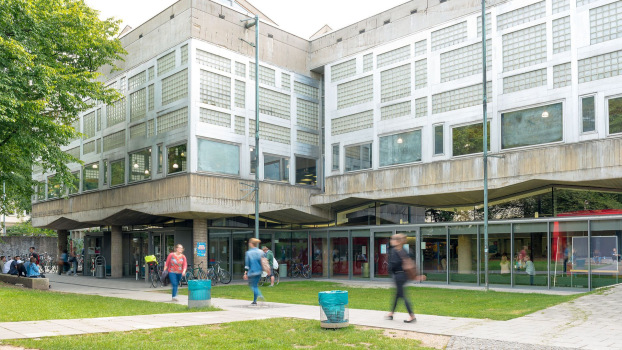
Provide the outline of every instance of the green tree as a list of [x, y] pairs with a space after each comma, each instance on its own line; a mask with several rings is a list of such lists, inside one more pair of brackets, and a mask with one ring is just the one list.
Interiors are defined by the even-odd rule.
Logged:
[[34, 183], [31, 175], [32, 167], [36, 165], [56, 173], [59, 181], [72, 186], [71, 175], [66, 165], [77, 160], [62, 151], [61, 147], [79, 136], [73, 126], [80, 112], [85, 111], [97, 100], [108, 104], [119, 98], [118, 92], [105, 87], [98, 79], [102, 69], [116, 69], [115, 61], [120, 60], [125, 52], [117, 38], [119, 22], [112, 19], [100, 20], [97, 11], [90, 8], [81, 0], [0, 0], [0, 184], [6, 182], [7, 197], [3, 202], [2, 211], [29, 210]]
[[37, 228], [33, 227], [31, 222], [29, 219], [28, 221], [11, 226], [7, 228], [7, 235], [12, 236], [57, 236], [57, 232], [53, 230]]

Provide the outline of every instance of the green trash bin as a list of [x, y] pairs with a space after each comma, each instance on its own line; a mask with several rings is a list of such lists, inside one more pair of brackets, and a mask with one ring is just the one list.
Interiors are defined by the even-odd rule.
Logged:
[[333, 329], [336, 328], [341, 328], [349, 326], [348, 291], [333, 290], [335, 291], [331, 291], [319, 292], [318, 297], [321, 311], [320, 315], [321, 327]]
[[199, 308], [211, 306], [211, 280], [188, 280], [188, 308]]

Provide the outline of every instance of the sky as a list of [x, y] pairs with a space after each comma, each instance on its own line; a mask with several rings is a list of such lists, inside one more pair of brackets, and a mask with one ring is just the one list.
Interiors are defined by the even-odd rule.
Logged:
[[[351, 24], [408, 1], [406, 0], [303, 0], [249, 0], [252, 4], [278, 24], [281, 29], [307, 39], [324, 25], [327, 24], [335, 30]], [[100, 16], [104, 18], [114, 17], [123, 21], [123, 26], [128, 25], [135, 28], [177, 1], [175, 0], [85, 0], [88, 5], [100, 11]]]

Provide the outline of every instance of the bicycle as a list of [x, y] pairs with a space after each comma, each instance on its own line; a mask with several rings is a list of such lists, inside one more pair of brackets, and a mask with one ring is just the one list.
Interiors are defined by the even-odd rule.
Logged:
[[159, 283], [160, 288], [161, 287], [163, 286], [163, 281], [161, 280], [161, 276], [159, 264], [155, 262], [150, 262], [148, 263], [149, 271], [149, 279], [151, 283], [151, 287], [153, 288], [157, 288]]
[[203, 262], [202, 262], [198, 264], [196, 268], [195, 268], [193, 264], [191, 267], [187, 269], [186, 274], [186, 281], [196, 279], [204, 280], [208, 278], [207, 273], [203, 270], [202, 266]]
[[[271, 279], [267, 276], [262, 276], [260, 279], [259, 283], [262, 287], [263, 286], [267, 283], [269, 284], [271, 283]], [[276, 270], [274, 270], [274, 285], [278, 285], [280, 281], [280, 276], [278, 271]]]
[[309, 265], [304, 265], [301, 263], [299, 264], [294, 264], [291, 272], [291, 276], [294, 278], [299, 277], [303, 277], [307, 279], [311, 278], [311, 272], [309, 268]]
[[220, 265], [220, 261], [216, 261], [208, 270], [208, 278], [215, 284], [219, 282], [225, 284], [227, 284], [231, 282], [232, 278], [231, 273], [226, 270], [222, 269]]

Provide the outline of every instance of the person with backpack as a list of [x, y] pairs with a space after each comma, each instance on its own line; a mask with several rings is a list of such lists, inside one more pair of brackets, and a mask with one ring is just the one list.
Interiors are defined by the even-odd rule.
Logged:
[[275, 261], [274, 254], [267, 246], [263, 246], [262, 249], [264, 253], [269, 265], [270, 265], [270, 272], [269, 272], [267, 277], [270, 277], [270, 281], [271, 281], [270, 287], [274, 287], [275, 278], [274, 271]]
[[245, 272], [243, 278], [249, 281], [249, 285], [253, 292], [253, 302], [250, 304], [253, 306], [257, 305], [257, 299], [260, 298], [264, 299], [258, 287], [258, 283], [264, 270], [262, 266], [262, 259], [265, 259], [265, 255], [258, 247], [261, 241], [255, 238], [251, 238], [248, 243], [249, 250], [245, 254]]
[[413, 262], [403, 247], [406, 242], [406, 236], [403, 234], [395, 234], [390, 238], [391, 249], [389, 253], [389, 273], [393, 274], [393, 279], [396, 286], [396, 293], [393, 301], [392, 308], [385, 318], [388, 320], [393, 320], [393, 316], [399, 299], [403, 299], [410, 318], [403, 321], [406, 323], [416, 322], [416, 318], [413, 312], [404, 290], [404, 285], [408, 282], [411, 271], [414, 267]]

